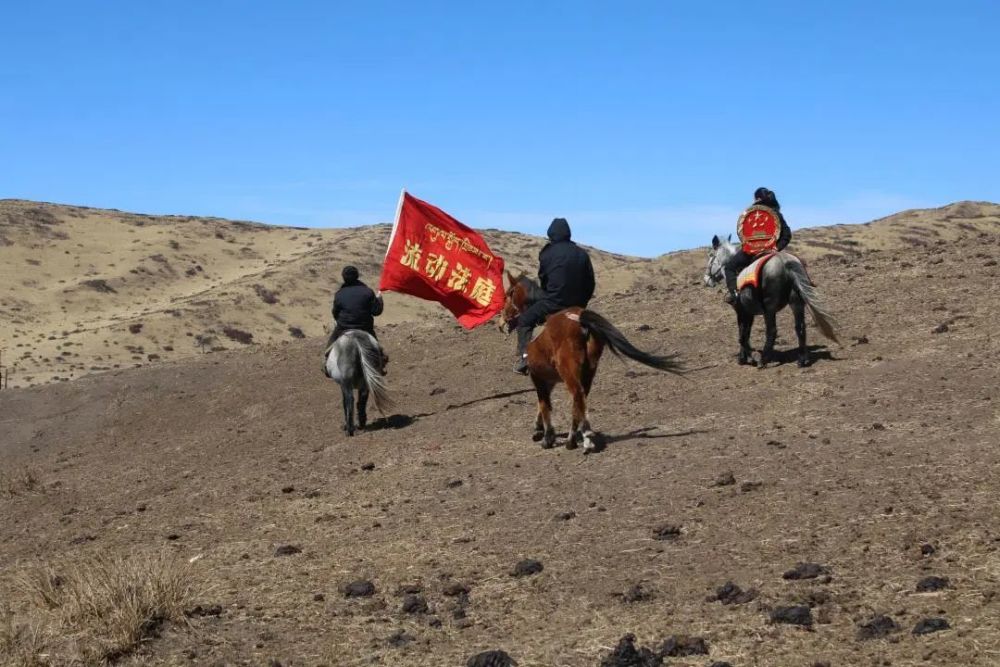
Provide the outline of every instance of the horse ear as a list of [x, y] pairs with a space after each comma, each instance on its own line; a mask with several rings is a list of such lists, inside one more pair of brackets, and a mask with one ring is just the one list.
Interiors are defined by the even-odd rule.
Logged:
[[732, 241], [732, 237], [731, 232], [727, 237], [727, 241], [731, 243]]
[[508, 283], [508, 286], [514, 285], [516, 282], [516, 277], [511, 273], [509, 269], [505, 271]]
[[712, 239], [712, 247], [713, 249], [717, 249], [720, 244], [720, 240], [718, 236], [714, 235]]

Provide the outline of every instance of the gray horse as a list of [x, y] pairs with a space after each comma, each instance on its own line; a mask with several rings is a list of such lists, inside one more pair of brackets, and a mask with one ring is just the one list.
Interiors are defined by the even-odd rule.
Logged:
[[[838, 343], [833, 319], [820, 302], [815, 288], [800, 261], [791, 254], [780, 252], [765, 264], [760, 279], [761, 284], [759, 290], [746, 285], [740, 292], [738, 301], [734, 304], [739, 328], [739, 339], [740, 349], [738, 359], [740, 364], [753, 364], [750, 336], [755, 315], [764, 315], [766, 330], [765, 344], [760, 355], [760, 367], [764, 366], [774, 358], [774, 346], [777, 333], [776, 314], [788, 304], [792, 308], [799, 347], [797, 364], [801, 367], [809, 366], [810, 361], [806, 343], [805, 310], [807, 306], [819, 331], [827, 338]], [[712, 240], [704, 281], [710, 288], [723, 280], [723, 266], [739, 249], [739, 245], [728, 240], [722, 240], [716, 235]]]
[[381, 369], [381, 349], [376, 339], [367, 332], [355, 330], [351, 330], [344, 333], [327, 349], [324, 370], [326, 375], [338, 383], [342, 389], [345, 420], [344, 429], [348, 436], [353, 436], [356, 430], [354, 418], [355, 406], [354, 390], [358, 391], [357, 408], [357, 428], [364, 429], [367, 424], [367, 404], [370, 392], [373, 396], [376, 407], [383, 415], [392, 405]]

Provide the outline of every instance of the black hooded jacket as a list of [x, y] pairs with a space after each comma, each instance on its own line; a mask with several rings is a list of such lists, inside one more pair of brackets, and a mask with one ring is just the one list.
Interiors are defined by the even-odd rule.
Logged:
[[563, 308], [576, 306], [585, 307], [593, 296], [595, 289], [595, 281], [593, 267], [587, 252], [570, 240], [571, 234], [570, 228], [565, 219], [557, 218], [551, 224], [547, 233], [550, 241], [539, 253], [539, 273], [540, 285], [546, 296], [546, 300]]
[[383, 310], [383, 301], [381, 297], [376, 296], [372, 289], [359, 280], [349, 282], [345, 282], [336, 293], [334, 299], [332, 313], [337, 325], [342, 329], [360, 329], [370, 331], [374, 328], [374, 317], [380, 315]]

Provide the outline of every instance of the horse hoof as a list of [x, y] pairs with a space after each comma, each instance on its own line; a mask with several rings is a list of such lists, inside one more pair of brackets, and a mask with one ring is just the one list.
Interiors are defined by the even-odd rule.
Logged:
[[797, 362], [797, 366], [800, 368], [805, 368], [811, 365], [811, 361], [808, 359], [799, 359]]
[[542, 444], [542, 449], [550, 449], [554, 446], [556, 439], [555, 432], [545, 433]]
[[537, 442], [541, 441], [544, 437], [544, 431], [538, 430], [540, 431], [535, 431], [532, 436], [532, 440], [533, 442]]

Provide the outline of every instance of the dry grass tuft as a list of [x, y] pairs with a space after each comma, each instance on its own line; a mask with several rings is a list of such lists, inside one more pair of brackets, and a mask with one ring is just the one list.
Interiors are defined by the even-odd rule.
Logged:
[[0, 608], [0, 667], [40, 667], [49, 663], [45, 658], [45, 644], [44, 635], [37, 626], [16, 624], [13, 614], [8, 610]]
[[184, 607], [192, 602], [195, 592], [189, 575], [173, 558], [141, 556], [126, 558], [112, 558], [100, 556], [55, 568], [42, 568], [22, 580], [22, 586], [33, 602], [48, 617], [50, 634], [67, 640], [61, 648], [72, 654], [66, 656], [69, 660], [97, 664], [115, 661], [131, 653], [144, 641], [157, 636], [162, 625], [170, 621], [182, 621]]
[[40, 478], [35, 470], [29, 468], [25, 468], [14, 473], [7, 473], [0, 470], [0, 497], [13, 497], [21, 494], [37, 492], [42, 489]]

